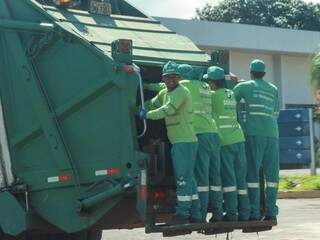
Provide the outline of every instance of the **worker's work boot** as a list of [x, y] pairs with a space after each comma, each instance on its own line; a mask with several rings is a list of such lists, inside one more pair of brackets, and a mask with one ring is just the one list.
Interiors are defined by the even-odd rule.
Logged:
[[230, 215], [226, 214], [225, 216], [224, 214], [223, 221], [229, 222], [233, 222], [238, 221], [238, 217], [235, 215]]
[[189, 218], [185, 216], [181, 215], [174, 215], [171, 219], [169, 223], [167, 224], [170, 225], [177, 225], [188, 224], [189, 222]]
[[214, 223], [223, 221], [223, 219], [221, 218], [217, 218], [211, 217], [209, 221], [210, 223]]
[[277, 221], [277, 217], [275, 216], [266, 216], [261, 220], [266, 221]]
[[205, 218], [204, 220], [200, 218], [191, 218], [193, 217], [189, 218], [190, 223], [205, 223], [206, 222]]

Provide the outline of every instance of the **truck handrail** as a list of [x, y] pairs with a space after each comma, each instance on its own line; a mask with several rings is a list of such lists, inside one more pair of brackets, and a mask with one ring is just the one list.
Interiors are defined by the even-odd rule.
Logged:
[[[140, 72], [140, 68], [136, 65], [134, 63], [134, 68], [137, 75], [138, 75], [139, 81], [140, 94], [141, 102], [141, 109], [144, 110], [145, 110], [145, 101], [143, 87], [143, 83], [142, 78]], [[142, 133], [138, 135], [138, 138], [140, 138], [144, 136], [147, 130], [147, 123], [145, 118], [143, 121], [143, 129]]]

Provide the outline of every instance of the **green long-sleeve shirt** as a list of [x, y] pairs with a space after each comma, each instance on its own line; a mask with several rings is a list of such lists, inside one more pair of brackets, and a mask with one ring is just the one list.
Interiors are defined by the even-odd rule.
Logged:
[[166, 124], [168, 137], [171, 143], [193, 142], [197, 141], [192, 122], [192, 104], [190, 92], [186, 88], [179, 84], [177, 88], [169, 92], [166, 88], [162, 90], [152, 99], [146, 103], [146, 107], [148, 110], [147, 115], [147, 119], [155, 120], [164, 119]]
[[[212, 107], [210, 86], [207, 83], [195, 80], [181, 80], [179, 83], [188, 89], [191, 95], [193, 112], [193, 118], [192, 120], [194, 128], [196, 134], [207, 133], [217, 133], [218, 130], [215, 122], [212, 118]], [[165, 83], [155, 83], [151, 84], [144, 84], [144, 88], [153, 91], [160, 91], [166, 88]]]
[[214, 92], [212, 92], [212, 96], [213, 116], [217, 124], [222, 145], [229, 145], [245, 141], [243, 132], [241, 127], [237, 120], [237, 115], [236, 102], [234, 94], [231, 90], [225, 88], [221, 88]]
[[234, 89], [235, 96], [238, 103], [241, 99], [245, 99], [246, 120], [244, 130], [245, 128], [245, 134], [249, 136], [261, 136], [277, 138], [279, 134], [278, 129], [277, 120], [279, 109], [278, 91], [276, 86], [262, 79], [258, 79], [239, 83]]

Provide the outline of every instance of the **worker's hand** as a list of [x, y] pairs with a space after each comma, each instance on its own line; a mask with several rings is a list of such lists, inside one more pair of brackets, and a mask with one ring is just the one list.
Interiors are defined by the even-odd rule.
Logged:
[[138, 114], [140, 119], [143, 120], [147, 119], [146, 118], [147, 112], [145, 109], [141, 109], [139, 112], [139, 114]]

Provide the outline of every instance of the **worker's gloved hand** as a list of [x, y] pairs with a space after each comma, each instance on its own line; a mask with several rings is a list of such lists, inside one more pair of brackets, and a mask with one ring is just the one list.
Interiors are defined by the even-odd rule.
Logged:
[[138, 114], [140, 119], [143, 120], [147, 119], [146, 118], [147, 112], [145, 109], [141, 109], [139, 112], [139, 114]]

